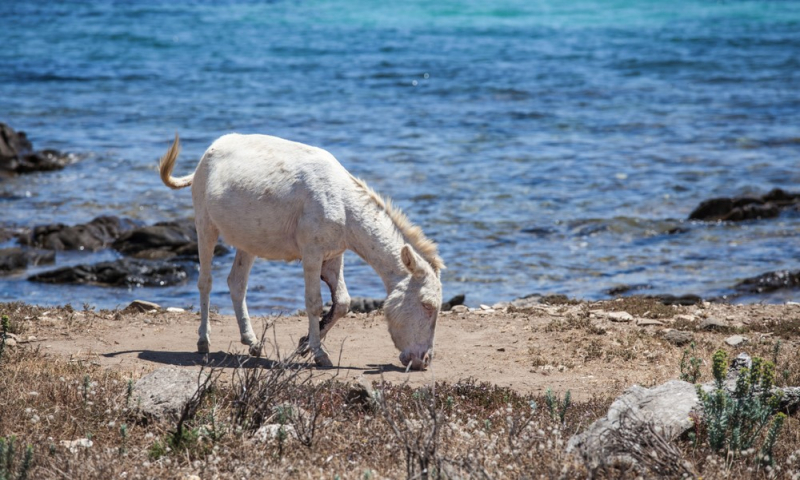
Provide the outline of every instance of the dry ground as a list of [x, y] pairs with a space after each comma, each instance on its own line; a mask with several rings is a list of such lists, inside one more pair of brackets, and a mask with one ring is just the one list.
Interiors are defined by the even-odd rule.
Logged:
[[[194, 312], [79, 311], [70, 307], [46, 308], [17, 303], [0, 305], [0, 315], [8, 315], [17, 344], [0, 353], [0, 451], [0, 473], [11, 458], [11, 472], [30, 472], [29, 478], [142, 478], [209, 479], [248, 478], [424, 478], [444, 473], [447, 478], [588, 478], [584, 464], [563, 451], [567, 439], [607, 412], [611, 399], [632, 384], [651, 385], [679, 377], [683, 352], [707, 362], [716, 349], [726, 349], [731, 357], [742, 351], [777, 362], [777, 385], [800, 385], [800, 305], [704, 305], [685, 307], [664, 306], [653, 300], [637, 298], [594, 303], [578, 302], [443, 313], [438, 324], [435, 363], [427, 372], [404, 373], [380, 314], [351, 314], [335, 327], [325, 343], [333, 359], [340, 355], [339, 369], [236, 368], [243, 361], [272, 367], [269, 358], [284, 358], [307, 328], [304, 317], [288, 316], [256, 319], [256, 325], [267, 325], [267, 359], [249, 359], [239, 342], [236, 322], [232, 317], [215, 315], [212, 325], [212, 353], [205, 357], [194, 352], [198, 315]], [[139, 420], [129, 386], [142, 375], [165, 365], [197, 370], [205, 363], [216, 365], [217, 379], [179, 435], [175, 420]], [[687, 460], [695, 476], [712, 479], [800, 478], [800, 422], [795, 414], [788, 418], [774, 450], [774, 464], [768, 468], [752, 454], [735, 456], [726, 461], [702, 442], [680, 439], [675, 466]], [[283, 416], [286, 408], [307, 412], [288, 425], [315, 425], [316, 431], [306, 442], [286, 435], [259, 442], [252, 431]], [[376, 386], [382, 407], [353, 394], [352, 380]], [[593, 472], [600, 478], [653, 478], [653, 472], [610, 469]], [[569, 408], [550, 408], [544, 393], [549, 387], [562, 399], [569, 390], [574, 400]], [[306, 372], [279, 388], [270, 387], [270, 378], [279, 380], [292, 372]], [[670, 343], [673, 330], [693, 339], [695, 347]], [[734, 333], [746, 337], [747, 342], [735, 348], [724, 343]], [[708, 363], [701, 365], [701, 381], [710, 379]], [[24, 466], [28, 444], [32, 455], [29, 467]], [[6, 454], [11, 441], [16, 442], [16, 451]], [[91, 447], [74, 446], [74, 442], [91, 442]], [[436, 379], [435, 393], [427, 387]], [[248, 375], [258, 381], [242, 383]]]
[[[574, 399], [615, 396], [632, 384], [651, 386], [679, 376], [681, 356], [688, 345], [675, 346], [663, 337], [671, 328], [690, 332], [696, 344], [696, 356], [709, 362], [714, 349], [723, 348], [735, 355], [740, 351], [766, 356], [780, 339], [782, 355], [796, 355], [800, 341], [800, 304], [774, 305], [729, 305], [665, 306], [651, 299], [633, 298], [613, 301], [491, 309], [442, 313], [438, 322], [435, 362], [426, 372], [404, 372], [380, 312], [347, 315], [333, 328], [324, 343], [338, 369], [326, 373], [344, 381], [361, 378], [371, 382], [382, 379], [415, 387], [429, 384], [434, 380], [451, 382], [470, 378], [513, 389], [521, 393], [540, 394], [549, 388], [559, 392], [571, 391]], [[212, 353], [207, 357], [195, 353], [196, 331], [200, 319], [196, 312], [173, 313], [164, 311], [147, 312], [74, 310], [61, 308], [34, 308], [11, 304], [5, 308], [22, 333], [21, 338], [39, 346], [44, 353], [140, 374], [168, 365], [199, 369], [200, 364], [209, 363], [231, 368], [246, 355], [246, 348], [238, 342], [239, 336], [235, 318], [225, 315], [211, 315]], [[266, 333], [265, 359], [275, 358], [277, 347], [283, 355], [291, 350], [308, 328], [305, 316], [254, 317], [255, 330], [274, 325]], [[737, 332], [747, 338], [747, 342], [733, 349], [724, 340]], [[631, 313], [632, 321], [613, 321], [614, 311]], [[705, 320], [716, 320], [720, 325], [706, 329], [700, 326]], [[227, 357], [229, 353], [240, 354], [238, 358]]]

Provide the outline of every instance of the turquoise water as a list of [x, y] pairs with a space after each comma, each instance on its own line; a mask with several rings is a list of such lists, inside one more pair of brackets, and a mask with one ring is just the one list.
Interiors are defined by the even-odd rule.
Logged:
[[[170, 2], [14, 2], [3, 6], [8, 19], [0, 33], [0, 120], [28, 133], [36, 148], [55, 148], [81, 154], [82, 160], [61, 172], [21, 177], [0, 182], [0, 224], [83, 223], [103, 213], [152, 222], [192, 216], [190, 192], [166, 190], [157, 176], [156, 162], [177, 130], [185, 146], [176, 173], [187, 173], [214, 138], [231, 131], [272, 134], [326, 148], [351, 171], [394, 200], [439, 243], [448, 268], [443, 275], [445, 296], [466, 292], [468, 304], [491, 303], [539, 291], [593, 299], [606, 297], [606, 289], [623, 284], [648, 284], [650, 293], [721, 295], [742, 278], [784, 268], [798, 269], [800, 214], [791, 211], [774, 220], [733, 225], [684, 222], [697, 203], [709, 197], [763, 193], [775, 187], [798, 191], [800, 176], [800, 4], [795, 2], [710, 2], [516, 1], [406, 2], [328, 1], [222, 2], [177, 0]], [[0, 301], [23, 299], [34, 303], [115, 306], [139, 297], [178, 307], [198, 303], [193, 280], [176, 288], [127, 290], [35, 285], [19, 275], [0, 279]], [[303, 307], [301, 267], [261, 261], [254, 267], [248, 299], [254, 314]], [[346, 274], [351, 295], [383, 296], [380, 279], [354, 255], [348, 256]], [[230, 312], [225, 280], [233, 255], [215, 260], [214, 304]], [[60, 254], [59, 265], [114, 259], [114, 252]], [[744, 301], [795, 299], [787, 293]]]

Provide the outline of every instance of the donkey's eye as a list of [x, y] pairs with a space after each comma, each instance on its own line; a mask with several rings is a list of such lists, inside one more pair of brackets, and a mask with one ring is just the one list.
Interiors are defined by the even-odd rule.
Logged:
[[427, 303], [422, 303], [423, 307], [428, 315], [430, 316], [434, 315], [437, 309], [435, 305]]

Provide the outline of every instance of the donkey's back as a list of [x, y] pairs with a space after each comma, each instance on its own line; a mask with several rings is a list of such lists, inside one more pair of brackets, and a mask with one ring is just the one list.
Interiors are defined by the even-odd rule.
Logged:
[[305, 242], [317, 242], [321, 249], [340, 252], [345, 250], [343, 228], [346, 220], [345, 205], [353, 184], [348, 173], [331, 154], [321, 149], [271, 136], [230, 134], [220, 138], [208, 148], [196, 169], [192, 189], [193, 201], [198, 224], [205, 218], [231, 245], [263, 258], [281, 260], [300, 260]]

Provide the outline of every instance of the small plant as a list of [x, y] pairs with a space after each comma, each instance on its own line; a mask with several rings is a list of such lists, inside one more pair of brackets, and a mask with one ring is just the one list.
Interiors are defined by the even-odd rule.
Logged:
[[9, 317], [6, 315], [2, 315], [2, 332], [0, 335], [0, 363], [2, 360], [2, 356], [5, 349], [6, 341], [9, 328]]
[[120, 427], [120, 432], [122, 439], [122, 445], [119, 449], [119, 453], [120, 455], [124, 455], [125, 454], [127, 450], [126, 446], [128, 437], [128, 429], [127, 424], [122, 424]]
[[26, 447], [22, 462], [15, 474], [15, 446], [16, 438], [12, 436], [7, 439], [0, 437], [0, 480], [26, 480], [30, 469], [33, 457], [33, 447], [29, 445]]
[[562, 425], [565, 421], [565, 416], [568, 409], [571, 404], [571, 391], [567, 391], [562, 402], [560, 395], [554, 394], [550, 388], [547, 388], [545, 395], [545, 401], [551, 416], [555, 420], [559, 420]]
[[130, 402], [133, 394], [134, 388], [134, 386], [133, 379], [129, 379], [127, 383], [126, 398], [125, 402], [126, 408], [130, 408]]
[[693, 340], [688, 348], [684, 350], [680, 363], [680, 379], [690, 383], [697, 383], [701, 375], [700, 367], [702, 363], [701, 359], [695, 356], [696, 346]]
[[697, 391], [703, 407], [703, 422], [709, 445], [713, 450], [722, 454], [729, 458], [736, 457], [743, 451], [754, 447], [766, 427], [770, 425], [765, 440], [761, 443], [760, 455], [762, 462], [769, 463], [772, 457], [772, 450], [785, 418], [783, 414], [773, 415], [779, 404], [780, 397], [772, 393], [774, 383], [775, 369], [774, 364], [755, 357], [750, 368], [741, 368], [738, 374], [734, 391], [729, 391], [724, 385], [727, 362], [727, 354], [719, 349], [713, 356], [713, 373], [715, 381], [714, 391], [706, 392], [698, 385]]

